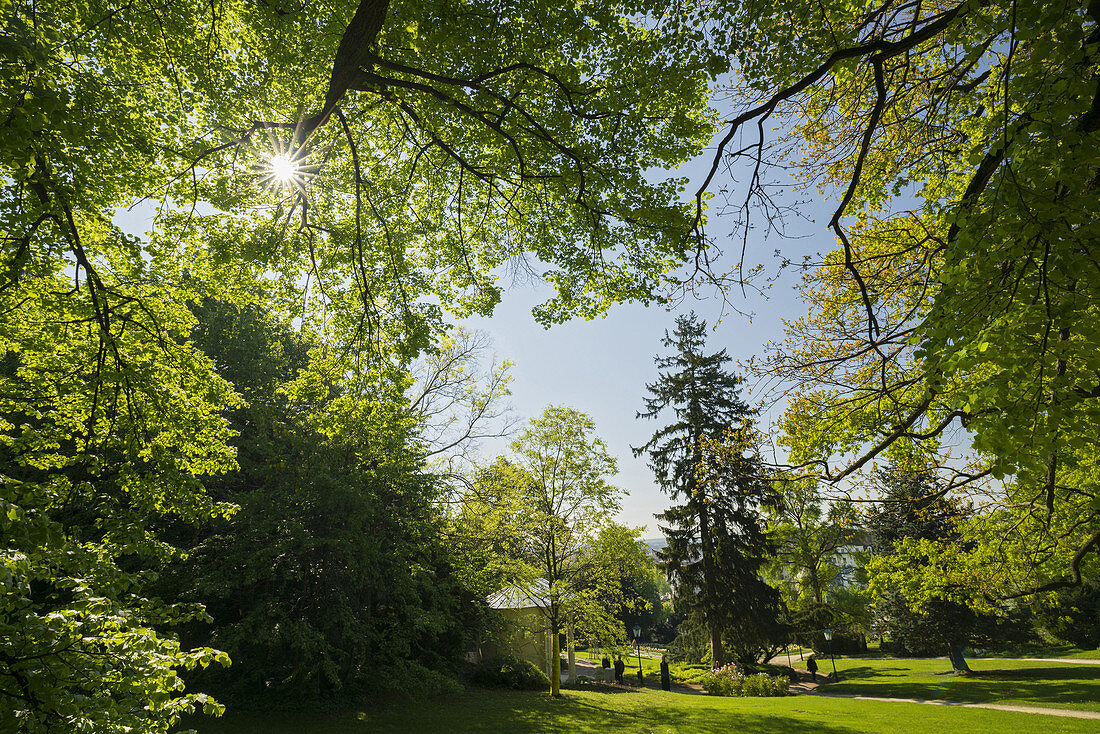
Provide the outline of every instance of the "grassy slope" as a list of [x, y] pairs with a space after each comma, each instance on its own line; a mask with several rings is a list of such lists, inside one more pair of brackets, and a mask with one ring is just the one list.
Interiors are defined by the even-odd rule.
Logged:
[[[710, 664], [690, 664], [672, 662], [670, 666], [670, 680], [675, 683], [701, 684], [703, 679], [710, 670]], [[660, 682], [660, 659], [641, 657], [643, 680], [646, 687], [659, 688]], [[632, 683], [636, 680], [638, 660], [637, 656], [623, 657], [626, 667], [624, 679]], [[786, 667], [786, 657], [778, 657], [772, 659], [771, 663], [776, 667], [775, 672], [779, 673], [779, 666]], [[794, 666], [799, 665], [797, 655], [791, 660]], [[562, 671], [567, 669], [563, 661]]]
[[776, 699], [728, 699], [645, 690], [610, 693], [567, 691], [561, 700], [551, 700], [547, 694], [473, 690], [464, 694], [426, 702], [392, 703], [362, 712], [337, 715], [274, 714], [257, 715], [228, 715], [222, 720], [195, 720], [187, 723], [203, 734], [349, 734], [421, 732], [499, 732], [509, 734], [557, 734], [561, 732], [627, 731], [642, 734], [727, 734], [732, 731], [799, 734], [854, 734], [890, 731], [937, 734], [950, 730], [977, 734], [1041, 728], [1044, 734], [1059, 732], [1074, 733], [1097, 732], [1097, 721], [1082, 720], [985, 710], [800, 696]]
[[[922, 659], [890, 660], [866, 658], [859, 659], [847, 658], [836, 661], [841, 681], [823, 688], [822, 692], [855, 694], [872, 696], [1027, 705], [1100, 711], [1100, 666], [989, 659], [969, 660], [973, 675], [954, 676], [946, 659]], [[831, 672], [830, 662], [822, 660], [821, 672]]]
[[980, 657], [1000, 657], [1041, 658], [1088, 659], [1100, 659], [1100, 649], [1092, 650], [1083, 650], [1079, 648], [1068, 646], [1058, 647], [1040, 647], [1032, 649], [1028, 649], [1021, 653], [1017, 653], [1010, 650], [1001, 652], [986, 652]]

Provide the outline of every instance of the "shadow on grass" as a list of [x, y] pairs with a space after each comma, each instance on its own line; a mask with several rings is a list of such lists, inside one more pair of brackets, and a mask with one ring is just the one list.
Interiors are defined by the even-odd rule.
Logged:
[[[646, 733], [689, 732], [700, 734], [728, 734], [732, 731], [761, 732], [767, 734], [784, 732], [794, 734], [852, 734], [855, 730], [837, 725], [824, 725], [819, 721], [801, 721], [795, 712], [761, 714], [748, 711], [734, 711], [708, 707], [654, 706], [625, 711], [604, 704], [598, 699], [567, 701], [554, 713], [562, 719], [557, 722], [529, 722], [531, 727], [518, 726], [507, 731], [539, 733], [545, 732], [593, 730], [600, 731], [626, 731]], [[526, 712], [516, 711], [517, 717], [526, 718]]]
[[574, 690], [587, 691], [604, 694], [615, 694], [636, 693], [640, 692], [638, 688], [624, 685], [599, 682], [585, 682], [574, 685], [562, 684], [562, 690]]
[[1100, 670], [1052, 666], [1031, 668], [975, 671], [964, 677], [967, 693], [982, 701], [994, 701], [1002, 697], [1027, 698], [1039, 703], [1072, 703], [1100, 701]]
[[910, 672], [905, 667], [889, 667], [880, 665], [875, 667], [867, 666], [856, 666], [846, 667], [840, 670], [841, 682], [857, 681], [861, 682], [895, 678], [903, 678], [909, 676]]
[[950, 670], [913, 672], [902, 666], [895, 667], [881, 666], [875, 667], [855, 666], [842, 671], [841, 680], [822, 689], [822, 693], [838, 693], [886, 697], [983, 703], [999, 702], [1007, 699], [1038, 704], [1085, 704], [1100, 702], [1100, 670], [1077, 666], [1053, 666], [975, 670], [966, 675], [953, 675]]
[[864, 729], [853, 729], [836, 723], [804, 720], [804, 712], [780, 706], [735, 705], [737, 700], [655, 694], [624, 696], [595, 693], [568, 693], [560, 699], [551, 699], [547, 694], [470, 690], [464, 694], [435, 700], [367, 707], [361, 711], [327, 715], [243, 713], [229, 714], [221, 720], [195, 719], [184, 722], [202, 734], [380, 734], [402, 734], [406, 732], [500, 732], [504, 734], [558, 734], [562, 732], [627, 731], [637, 734], [728, 734], [732, 731], [748, 731], [766, 734], [853, 734]]

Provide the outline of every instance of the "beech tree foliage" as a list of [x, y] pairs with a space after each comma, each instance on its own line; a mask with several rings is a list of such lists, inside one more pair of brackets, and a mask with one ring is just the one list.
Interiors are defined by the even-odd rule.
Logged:
[[970, 672], [963, 654], [964, 647], [994, 647], [1030, 641], [1035, 637], [1028, 611], [1015, 602], [996, 603], [993, 595], [976, 599], [973, 584], [958, 583], [953, 572], [946, 573], [940, 562], [946, 551], [976, 544], [973, 535], [966, 537], [966, 524], [973, 521], [968, 508], [956, 498], [937, 491], [943, 483], [931, 470], [910, 469], [894, 464], [876, 472], [882, 499], [869, 510], [865, 523], [872, 535], [876, 552], [869, 561], [870, 590], [875, 598], [875, 612], [880, 628], [888, 634], [898, 651], [910, 654], [941, 654], [945, 647], [955, 671]]
[[[1010, 0], [921, 2], [737, 2], [722, 27], [728, 29], [745, 104], [733, 117], [714, 163], [744, 174], [734, 202], [746, 212], [769, 201], [770, 164], [792, 164], [804, 189], [818, 189], [833, 201], [828, 227], [837, 247], [806, 273], [803, 289], [811, 307], [808, 317], [794, 321], [762, 369], [791, 387], [784, 423], [792, 464], [834, 483], [858, 473], [877, 457], [908, 458], [944, 473], [947, 491], [980, 491], [984, 522], [973, 529], [997, 542], [973, 546], [979, 551], [952, 580], [985, 578], [980, 589], [1002, 596], [1081, 584], [1083, 563], [1100, 541], [1097, 447], [1100, 388], [1096, 195], [1100, 172], [1100, 4], [1073, 0], [1025, 4]], [[946, 448], [961, 446], [974, 460], [948, 459]], [[769, 138], [776, 122], [786, 132]]]

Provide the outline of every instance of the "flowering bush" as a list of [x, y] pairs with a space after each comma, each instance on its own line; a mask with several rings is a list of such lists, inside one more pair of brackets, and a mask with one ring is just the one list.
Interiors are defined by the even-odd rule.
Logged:
[[770, 675], [763, 673], [746, 676], [742, 674], [736, 665], [731, 664], [715, 670], [703, 677], [702, 686], [710, 695], [731, 696], [773, 697], [787, 695], [790, 681], [785, 675]]

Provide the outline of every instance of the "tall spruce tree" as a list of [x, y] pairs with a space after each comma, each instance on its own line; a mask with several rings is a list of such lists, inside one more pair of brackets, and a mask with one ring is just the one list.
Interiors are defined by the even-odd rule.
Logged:
[[660, 372], [657, 381], [647, 386], [650, 396], [638, 418], [656, 419], [669, 410], [674, 420], [655, 432], [647, 444], [633, 450], [636, 456], [646, 452], [660, 487], [679, 503], [657, 516], [669, 543], [660, 556], [676, 585], [679, 600], [707, 626], [713, 666], [720, 667], [726, 662], [721, 631], [734, 629], [733, 619], [764, 621], [775, 616], [778, 595], [759, 579], [759, 568], [770, 551], [758, 506], [768, 493], [760, 460], [748, 441], [754, 412], [738, 395], [742, 379], [723, 367], [730, 359], [725, 350], [704, 354], [706, 324], [693, 313], [678, 318], [673, 335], [666, 333], [662, 345], [675, 351], [668, 356], [655, 358]]

